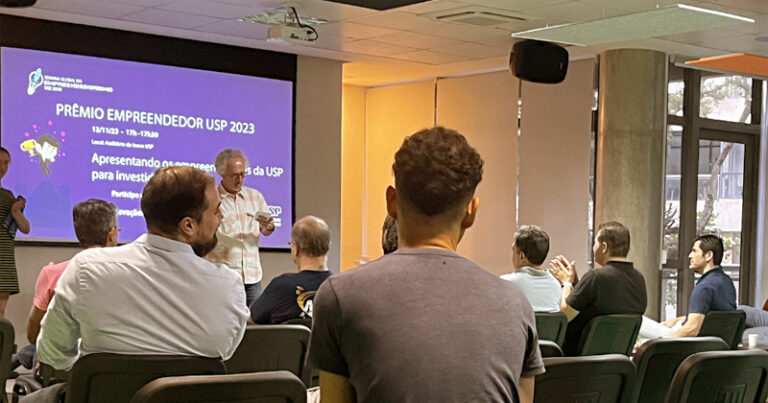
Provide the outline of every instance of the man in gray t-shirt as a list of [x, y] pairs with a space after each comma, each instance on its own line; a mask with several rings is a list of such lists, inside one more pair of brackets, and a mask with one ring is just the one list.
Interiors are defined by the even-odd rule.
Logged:
[[419, 132], [407, 138], [394, 157], [395, 187], [388, 187], [386, 194], [388, 214], [397, 220], [399, 243], [397, 251], [349, 272], [330, 277], [319, 289], [314, 301], [315, 314], [309, 352], [310, 360], [320, 371], [320, 384], [324, 402], [438, 402], [461, 401], [532, 402], [535, 375], [544, 372], [536, 335], [534, 313], [525, 297], [511, 284], [485, 271], [470, 261], [456, 254], [455, 249], [465, 230], [473, 224], [479, 203], [474, 191], [482, 176], [482, 159], [460, 134], [452, 130], [437, 127]]

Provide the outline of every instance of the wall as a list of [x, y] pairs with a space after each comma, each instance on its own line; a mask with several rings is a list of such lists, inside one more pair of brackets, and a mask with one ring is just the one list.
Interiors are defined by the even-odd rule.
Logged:
[[[317, 215], [327, 221], [332, 231], [332, 242], [329, 257], [329, 267], [338, 272], [340, 251], [341, 191], [341, 62], [317, 58], [299, 56], [297, 62], [295, 168], [295, 209], [297, 218], [309, 214]], [[16, 247], [16, 256], [21, 293], [11, 297], [5, 317], [14, 324], [16, 332], [16, 344], [20, 347], [26, 346], [26, 319], [33, 299], [35, 282], [41, 267], [50, 262], [68, 259], [81, 249], [72, 247]], [[262, 264], [264, 271], [264, 285], [274, 277], [285, 272], [296, 270], [289, 253], [277, 252], [262, 253]]]
[[344, 85], [342, 89], [342, 156], [341, 167], [342, 173], [341, 196], [341, 209], [342, 213], [341, 224], [341, 263], [340, 270], [344, 271], [356, 266], [365, 252], [365, 235], [363, 223], [364, 209], [363, 189], [365, 185], [365, 131], [366, 87]]
[[592, 92], [595, 61], [590, 59], [570, 63], [566, 80], [558, 85], [524, 82], [522, 89], [522, 110], [521, 133], [519, 141], [519, 225], [534, 224], [542, 227], [550, 236], [550, 259], [557, 255], [563, 255], [576, 262], [577, 269], [581, 274], [587, 270], [588, 249], [591, 245], [588, 234], [589, 208], [590, 135], [593, 97]]

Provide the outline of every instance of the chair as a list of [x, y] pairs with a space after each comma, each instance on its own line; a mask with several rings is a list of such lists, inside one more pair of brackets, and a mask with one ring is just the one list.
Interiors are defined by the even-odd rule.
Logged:
[[312, 319], [310, 318], [298, 318], [294, 319], [291, 319], [287, 321], [283, 322], [283, 324], [303, 325], [311, 330], [312, 326]]
[[552, 357], [563, 357], [563, 352], [559, 345], [553, 341], [547, 340], [539, 340], [538, 344], [543, 358]]
[[583, 330], [581, 336], [577, 355], [583, 356], [607, 354], [621, 354], [629, 356], [631, 352], [638, 335], [642, 319], [641, 315], [619, 314], [603, 315], [592, 318]]
[[[4, 318], [0, 318], [0, 377], [1, 385], [5, 385], [6, 382], [10, 375], [11, 369], [11, 358], [15, 348], [15, 332], [12, 323]], [[6, 403], [8, 402], [6, 393], [2, 393], [2, 397], [0, 401]]]
[[561, 312], [536, 312], [535, 316], [537, 333], [540, 340], [549, 340], [553, 341], [562, 347], [565, 338], [568, 321], [566, 315]]
[[159, 378], [142, 387], [135, 395], [130, 403], [222, 402], [241, 402], [262, 401], [293, 403], [305, 403], [307, 396], [306, 389], [302, 381], [293, 374], [287, 371], [275, 371], [270, 372], [201, 376], [186, 376]]
[[239, 373], [286, 370], [291, 372], [304, 381], [305, 385], [309, 386], [311, 379], [311, 369], [305, 363], [310, 334], [310, 330], [302, 325], [249, 325], [241, 342], [231, 359], [225, 362], [229, 374]]
[[535, 381], [534, 402], [627, 403], [631, 403], [636, 383], [636, 372], [631, 360], [625, 356], [617, 354], [599, 356], [579, 357], [545, 358], [544, 362], [547, 372], [536, 376]]
[[99, 403], [107, 402], [114, 403], [129, 402], [138, 389], [155, 379], [169, 376], [188, 375], [203, 375], [224, 374], [225, 367], [220, 359], [186, 356], [148, 355], [127, 355], [107, 353], [96, 353], [81, 357], [75, 364], [72, 370], [66, 397], [66, 403], [84, 403], [88, 402]]
[[634, 359], [637, 369], [639, 385], [636, 389], [636, 401], [646, 403], [663, 403], [672, 379], [681, 362], [692, 354], [707, 351], [728, 350], [728, 345], [718, 337], [686, 337], [684, 338], [663, 338], [650, 340], [640, 346], [635, 353]]
[[684, 360], [676, 372], [671, 383], [665, 402], [672, 403], [694, 402], [699, 403], [764, 403], [768, 397], [768, 389], [766, 383], [768, 376], [768, 352], [757, 349], [751, 350], [704, 352], [694, 354]]
[[732, 350], [737, 348], [741, 340], [745, 327], [745, 322], [746, 314], [740, 310], [733, 311], [711, 311], [707, 313], [697, 336], [714, 336], [719, 337], [725, 341]]

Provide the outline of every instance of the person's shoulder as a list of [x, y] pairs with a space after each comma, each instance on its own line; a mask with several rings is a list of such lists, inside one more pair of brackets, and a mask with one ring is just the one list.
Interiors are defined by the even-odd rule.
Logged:
[[65, 270], [69, 264], [70, 260], [66, 260], [66, 261], [55, 263], [52, 262], [42, 268], [40, 272], [40, 276], [46, 275], [47, 276], [55, 275], [59, 274]]

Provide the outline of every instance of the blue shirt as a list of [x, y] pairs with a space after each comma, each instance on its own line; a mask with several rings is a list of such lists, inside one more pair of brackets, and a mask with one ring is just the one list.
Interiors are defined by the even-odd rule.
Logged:
[[719, 266], [704, 274], [698, 281], [691, 296], [690, 301], [689, 313], [696, 313], [705, 314], [711, 311], [727, 311], [736, 310], [736, 292], [733, 282], [729, 276], [723, 272], [722, 268]]

